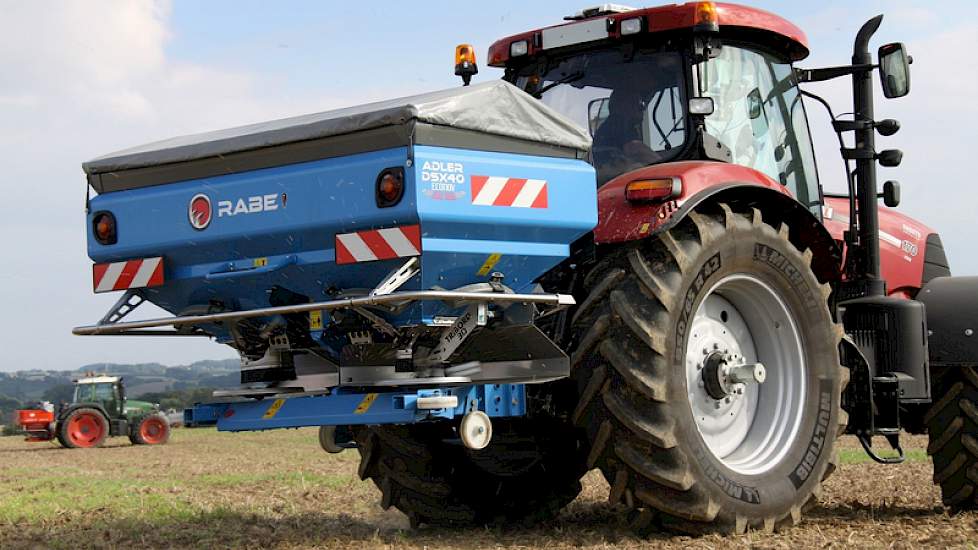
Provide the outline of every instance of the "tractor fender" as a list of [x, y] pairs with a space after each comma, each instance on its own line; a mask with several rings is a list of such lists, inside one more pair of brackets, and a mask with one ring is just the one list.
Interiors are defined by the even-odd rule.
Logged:
[[917, 299], [925, 304], [926, 311], [928, 334], [929, 360], [932, 367], [978, 367], [978, 275], [970, 277], [939, 277], [928, 281], [917, 295]]
[[[709, 200], [757, 208], [761, 211], [765, 221], [776, 227], [787, 220], [791, 229], [790, 240], [803, 250], [807, 248], [813, 251], [812, 268], [821, 282], [840, 280], [842, 271], [842, 250], [817, 215], [795, 199], [786, 188], [758, 171], [746, 167], [713, 162], [692, 161], [656, 165], [627, 173], [612, 180], [599, 190], [599, 224], [594, 231], [594, 242], [598, 245], [623, 243], [646, 238], [671, 228], [697, 207]], [[677, 199], [657, 204], [631, 204], [625, 198], [625, 185], [634, 179], [676, 177], [682, 181], [682, 192]]]
[[111, 423], [111, 418], [102, 404], [98, 403], [87, 403], [82, 402], [78, 403], [72, 403], [67, 405], [60, 410], [57, 416], [57, 422], [60, 423], [72, 412], [80, 408], [89, 408], [98, 410], [103, 416], [107, 422]]

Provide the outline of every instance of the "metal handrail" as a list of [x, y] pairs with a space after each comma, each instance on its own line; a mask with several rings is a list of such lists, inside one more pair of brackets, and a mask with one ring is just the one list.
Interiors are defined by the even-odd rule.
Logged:
[[301, 313], [319, 310], [328, 310], [379, 305], [409, 301], [433, 301], [508, 303], [531, 303], [554, 307], [564, 307], [576, 305], [573, 296], [561, 294], [518, 294], [483, 292], [472, 293], [467, 292], [432, 290], [399, 292], [383, 295], [366, 296], [321, 302], [206, 314], [84, 326], [73, 328], [72, 333], [76, 335], [115, 335], [129, 333], [136, 334], [140, 333], [139, 329], [145, 329], [172, 326], [196, 325], [232, 321], [249, 318]]

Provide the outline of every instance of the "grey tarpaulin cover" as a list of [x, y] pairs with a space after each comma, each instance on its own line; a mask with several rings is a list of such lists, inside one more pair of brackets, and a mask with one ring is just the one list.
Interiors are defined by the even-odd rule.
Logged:
[[82, 165], [88, 175], [115, 173], [211, 158], [366, 131], [386, 127], [420, 124], [464, 130], [585, 152], [591, 146], [591, 138], [587, 131], [509, 83], [494, 81], [477, 85], [456, 88], [347, 108], [170, 139], [124, 150], [99, 157]]

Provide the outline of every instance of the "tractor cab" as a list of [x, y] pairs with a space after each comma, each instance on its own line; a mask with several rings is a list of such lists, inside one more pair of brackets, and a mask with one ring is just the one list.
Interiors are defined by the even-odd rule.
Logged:
[[120, 377], [112, 376], [99, 376], [83, 378], [76, 381], [72, 403], [95, 403], [100, 404], [111, 417], [123, 417], [126, 402], [124, 389]]
[[650, 165], [683, 160], [718, 160], [752, 168], [787, 188], [796, 199], [817, 214], [820, 203], [819, 185], [810, 134], [792, 63], [808, 55], [806, 35], [788, 21], [759, 9], [708, 2], [640, 9], [610, 4], [587, 9], [565, 18], [570, 22], [497, 40], [489, 50], [489, 65], [506, 69], [504, 78], [589, 130], [593, 138], [592, 158], [600, 186], [623, 174]]

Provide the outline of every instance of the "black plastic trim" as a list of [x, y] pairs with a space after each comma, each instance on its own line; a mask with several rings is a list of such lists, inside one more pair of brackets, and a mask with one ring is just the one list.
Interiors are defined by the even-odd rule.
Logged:
[[926, 284], [932, 280], [939, 277], [947, 277], [951, 276], [951, 272], [946, 254], [940, 237], [937, 233], [933, 233], [927, 236], [922, 277], [922, 285]]
[[925, 304], [927, 318], [929, 350], [929, 358], [932, 367], [953, 367], [978, 366], [978, 321], [975, 314], [978, 309], [978, 277], [939, 277], [927, 283], [917, 296], [917, 300]]

